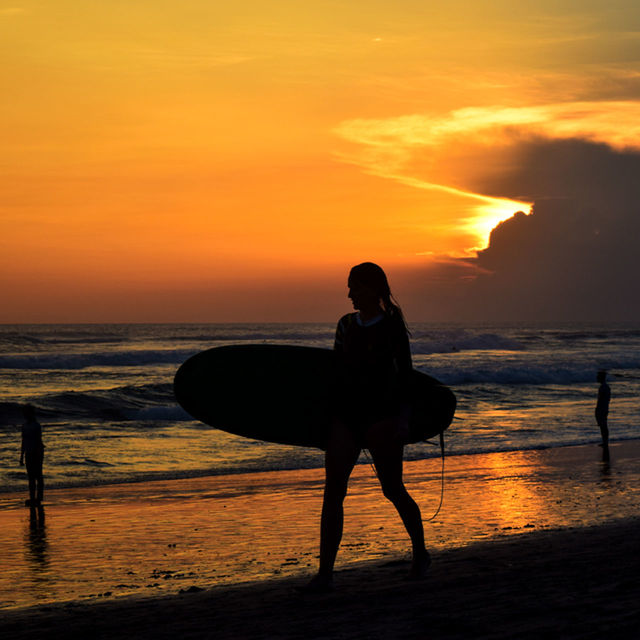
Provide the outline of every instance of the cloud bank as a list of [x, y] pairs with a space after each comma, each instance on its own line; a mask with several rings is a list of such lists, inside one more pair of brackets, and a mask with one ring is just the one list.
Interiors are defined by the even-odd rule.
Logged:
[[517, 109], [489, 108], [459, 110], [445, 117], [408, 116], [387, 121], [347, 123], [341, 133], [364, 148], [350, 158], [370, 172], [410, 184], [411, 180], [459, 189], [479, 196], [534, 203], [530, 215], [522, 212], [507, 216], [491, 231], [488, 246], [469, 259], [443, 261], [402, 277], [407, 286], [407, 297], [418, 297], [414, 315], [437, 319], [536, 320], [603, 321], [640, 319], [640, 298], [636, 281], [640, 270], [640, 104], [636, 102], [578, 103]]
[[504, 318], [527, 318], [581, 320], [640, 319], [640, 302], [637, 280], [640, 269], [640, 153], [632, 150], [618, 151], [607, 145], [577, 140], [537, 140], [521, 145], [518, 151], [519, 162], [501, 176], [493, 176], [484, 182], [484, 188], [490, 192], [527, 194], [535, 204], [531, 215], [517, 214], [497, 226], [491, 233], [489, 246], [470, 261], [479, 268], [479, 275], [468, 292], [471, 305], [482, 300]]

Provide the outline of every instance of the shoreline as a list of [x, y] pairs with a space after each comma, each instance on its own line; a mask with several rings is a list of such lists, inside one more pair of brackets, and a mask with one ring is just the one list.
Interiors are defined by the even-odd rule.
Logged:
[[[88, 484], [46, 484], [47, 491], [69, 491], [96, 488], [106, 488], [114, 486], [203, 479], [225, 476], [233, 477], [253, 474], [291, 472], [313, 470], [321, 470], [323, 465], [299, 467], [284, 467], [277, 469], [241, 468], [234, 470], [202, 470], [178, 472], [163, 475], [162, 472], [152, 473], [143, 477]], [[591, 441], [554, 445], [545, 445], [484, 451], [460, 452], [450, 452], [445, 448], [446, 460], [465, 456], [481, 456], [495, 454], [513, 454], [519, 452], [528, 452], [599, 447], [600, 438], [594, 437]], [[4, 488], [0, 493], [0, 510], [7, 507], [8, 497], [20, 493], [26, 493], [26, 471], [24, 481], [19, 485]], [[436, 460], [441, 460], [441, 454], [437, 453], [431, 456], [413, 457], [405, 452], [405, 463]], [[640, 437], [610, 439], [610, 446], [638, 443], [640, 448]], [[366, 466], [370, 464], [367, 460], [360, 459], [355, 466]], [[434, 443], [434, 451], [436, 446], [440, 447]]]
[[640, 521], [638, 517], [600, 526], [537, 532], [513, 538], [475, 543], [463, 548], [437, 551], [427, 580], [415, 583], [403, 580], [408, 566], [399, 561], [361, 563], [337, 572], [335, 593], [318, 596], [301, 595], [294, 590], [304, 582], [297, 576], [156, 597], [133, 597], [102, 601], [64, 603], [0, 612], [0, 632], [16, 640], [31, 638], [88, 637], [96, 638], [131, 637], [153, 640], [199, 637], [268, 639], [277, 638], [415, 638], [431, 637], [451, 639], [474, 638], [500, 639], [549, 637], [590, 638], [606, 634], [618, 638], [636, 638], [640, 615], [637, 603], [640, 596], [640, 558], [636, 552]]
[[[3, 572], [0, 576], [0, 612], [72, 601], [84, 602], [132, 597], [164, 597], [192, 587], [206, 590], [247, 582], [311, 575], [317, 562], [318, 530], [324, 478], [321, 468], [114, 485], [48, 491], [42, 515], [24, 508], [14, 493], [3, 496], [10, 501], [0, 512], [0, 544], [3, 549]], [[441, 487], [441, 462], [438, 458], [405, 462], [405, 483], [422, 510], [428, 549], [436, 554], [486, 541], [495, 541], [540, 532], [605, 525], [640, 515], [640, 440], [612, 444], [610, 464], [602, 463], [600, 447], [587, 446], [450, 457], [446, 461], [444, 506], [436, 520], [429, 520], [438, 505]], [[393, 507], [382, 497], [377, 480], [367, 464], [355, 468], [345, 504], [345, 531], [336, 569], [345, 571], [373, 562], [399, 562], [408, 557], [410, 543]]]

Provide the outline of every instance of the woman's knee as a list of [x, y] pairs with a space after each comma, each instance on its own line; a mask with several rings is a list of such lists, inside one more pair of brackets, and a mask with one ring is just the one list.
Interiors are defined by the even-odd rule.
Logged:
[[382, 490], [384, 497], [393, 503], [405, 502], [411, 499], [403, 483], [382, 483]]
[[324, 490], [324, 497], [325, 501], [330, 501], [336, 503], [342, 503], [347, 495], [348, 482], [327, 478]]

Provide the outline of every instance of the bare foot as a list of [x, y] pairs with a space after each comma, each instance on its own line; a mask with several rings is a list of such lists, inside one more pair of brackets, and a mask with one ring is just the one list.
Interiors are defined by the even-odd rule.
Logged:
[[421, 580], [426, 578], [431, 562], [430, 554], [425, 549], [425, 553], [414, 557], [411, 569], [408, 576], [408, 580]]
[[317, 574], [305, 585], [297, 589], [300, 593], [311, 594], [323, 594], [333, 592], [333, 583], [331, 577], [327, 577]]

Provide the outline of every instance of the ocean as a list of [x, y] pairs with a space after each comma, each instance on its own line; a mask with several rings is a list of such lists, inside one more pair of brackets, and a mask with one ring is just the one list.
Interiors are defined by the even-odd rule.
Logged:
[[[48, 487], [70, 487], [247, 472], [321, 467], [324, 455], [318, 450], [283, 446], [237, 437], [196, 422], [174, 402], [171, 382], [180, 363], [198, 351], [225, 344], [272, 343], [332, 348], [335, 324], [202, 324], [0, 325], [0, 491], [26, 490], [26, 473], [18, 464], [20, 451], [21, 403], [33, 403], [42, 426], [45, 445], [45, 478]], [[607, 369], [612, 392], [610, 427], [612, 441], [637, 438], [640, 434], [640, 327], [621, 324], [599, 325], [487, 324], [470, 326], [417, 323], [411, 325], [414, 366], [452, 387], [459, 401], [455, 420], [445, 435], [448, 455], [538, 449], [599, 442], [600, 436], [594, 417], [598, 369]], [[439, 456], [437, 443], [421, 443], [406, 447], [407, 460]]]

